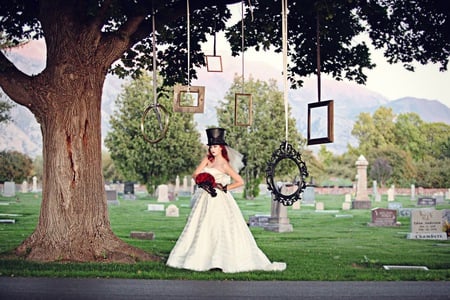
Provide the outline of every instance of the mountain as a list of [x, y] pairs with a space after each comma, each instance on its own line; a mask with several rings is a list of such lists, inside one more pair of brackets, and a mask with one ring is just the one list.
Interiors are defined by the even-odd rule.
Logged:
[[[381, 106], [391, 107], [396, 114], [412, 112], [417, 113], [425, 122], [443, 122], [450, 125], [450, 108], [436, 100], [420, 99], [408, 97], [390, 101], [380, 93], [372, 91], [363, 86], [347, 82], [321, 79], [321, 100], [334, 100], [334, 142], [326, 145], [327, 149], [336, 154], [345, 153], [348, 144], [356, 146], [358, 141], [350, 134], [358, 115], [362, 112], [372, 113]], [[39, 125], [33, 115], [26, 108], [16, 104], [11, 113], [13, 121], [7, 124], [0, 124], [0, 150], [16, 150], [33, 157], [42, 154], [42, 139]], [[197, 129], [202, 133], [202, 141], [206, 142], [204, 130], [207, 126], [217, 125], [216, 108], [219, 102], [223, 99], [233, 80], [230, 74], [239, 72], [239, 62], [227, 62], [231, 69], [224, 73], [209, 74], [203, 70], [199, 71], [198, 78], [192, 84], [206, 86], [205, 99], [205, 109], [203, 114], [195, 114], [194, 118], [197, 124]], [[307, 123], [308, 103], [317, 102], [317, 86], [316, 79], [306, 79], [302, 89], [288, 91], [288, 101], [291, 108], [292, 115], [296, 120], [297, 128], [305, 138], [307, 134]], [[113, 76], [108, 76], [104, 84], [102, 100], [102, 137], [104, 138], [110, 129], [109, 120], [115, 108], [115, 101], [120, 92], [125, 81]], [[12, 53], [10, 58], [19, 68], [28, 74], [37, 74], [44, 68], [45, 62], [26, 59]], [[257, 66], [268, 71], [262, 74], [258, 74], [258, 78], [265, 81], [271, 79], [277, 72], [273, 70], [268, 61], [259, 61]], [[280, 141], [284, 139], [284, 124], [280, 124]], [[253, 71], [257, 68], [251, 60], [247, 67]], [[321, 145], [309, 146], [313, 151], [317, 151]]]

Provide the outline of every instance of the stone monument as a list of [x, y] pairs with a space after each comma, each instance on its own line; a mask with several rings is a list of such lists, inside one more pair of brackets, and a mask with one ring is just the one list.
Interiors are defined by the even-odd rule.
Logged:
[[368, 196], [367, 187], [367, 172], [368, 162], [364, 156], [361, 154], [355, 164], [357, 168], [357, 182], [356, 195], [352, 205], [354, 209], [371, 209], [371, 202]]

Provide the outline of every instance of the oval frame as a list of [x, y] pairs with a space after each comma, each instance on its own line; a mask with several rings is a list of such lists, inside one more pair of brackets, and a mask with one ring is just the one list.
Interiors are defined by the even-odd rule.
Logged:
[[[272, 196], [273, 200], [281, 203], [286, 206], [290, 206], [296, 201], [301, 199], [302, 193], [306, 187], [306, 183], [305, 178], [309, 176], [305, 162], [301, 159], [301, 154], [294, 149], [291, 144], [284, 141], [279, 145], [281, 146], [272, 153], [271, 159], [267, 162], [266, 175], [266, 182], [268, 186], [268, 190], [272, 191]], [[296, 182], [297, 188], [293, 193], [286, 195], [282, 193], [279, 189], [277, 185], [274, 181], [275, 174], [275, 170], [277, 166], [281, 161], [286, 159], [292, 160], [296, 165], [298, 169], [299, 175], [300, 180]]]
[[[150, 105], [144, 110], [144, 112], [141, 119], [141, 131], [144, 139], [148, 142], [153, 144], [157, 143], [163, 139], [165, 137], [168, 130], [169, 122], [169, 116], [168, 112], [164, 106], [158, 103]], [[161, 131], [161, 133], [159, 137], [153, 140], [149, 138], [145, 132], [144, 126], [144, 122], [146, 117], [150, 110], [156, 110], [156, 112], [159, 112], [158, 109], [161, 109], [165, 116], [164, 122], [164, 126]], [[159, 124], [161, 125], [163, 121], [159, 118]]]

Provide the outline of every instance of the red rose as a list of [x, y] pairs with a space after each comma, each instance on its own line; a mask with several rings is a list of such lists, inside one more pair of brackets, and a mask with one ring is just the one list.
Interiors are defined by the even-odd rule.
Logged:
[[195, 178], [196, 184], [207, 184], [213, 187], [217, 187], [216, 186], [215, 178], [210, 174], [205, 172], [201, 173], [199, 173]]

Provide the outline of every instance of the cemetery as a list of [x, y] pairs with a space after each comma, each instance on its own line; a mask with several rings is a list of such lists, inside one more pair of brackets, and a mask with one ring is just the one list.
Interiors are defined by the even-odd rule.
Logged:
[[[260, 272], [233, 274], [202, 272], [198, 273], [168, 268], [163, 262], [139, 262], [134, 265], [109, 264], [100, 266], [96, 263], [63, 265], [56, 263], [38, 264], [8, 259], [8, 252], [16, 247], [34, 230], [39, 214], [41, 195], [35, 192], [16, 192], [14, 197], [2, 194], [0, 198], [0, 234], [0, 269], [3, 275], [39, 276], [46, 273], [58, 276], [69, 273], [110, 277], [178, 279], [295, 280], [448, 280], [450, 276], [450, 264], [449, 259], [450, 243], [444, 224], [450, 222], [450, 200], [447, 193], [438, 201], [429, 201], [432, 195], [418, 195], [412, 200], [410, 195], [394, 195], [394, 202], [387, 193], [375, 197], [372, 190], [367, 195], [372, 207], [365, 209], [351, 207], [351, 202], [356, 195], [350, 193], [325, 195], [314, 192], [314, 188], [309, 187], [307, 197], [288, 207], [272, 200], [269, 192], [262, 189], [263, 193], [253, 200], [244, 200], [239, 190], [235, 194], [238, 204], [257, 242], [272, 259], [285, 261], [289, 267], [283, 272], [264, 273], [262, 278]], [[120, 185], [116, 190], [108, 192], [108, 209], [113, 231], [119, 238], [132, 245], [166, 257], [181, 231], [190, 212], [192, 191], [190, 187], [165, 186], [153, 195], [149, 195], [137, 186], [125, 194], [125, 185]], [[420, 198], [428, 199], [425, 203]]]

